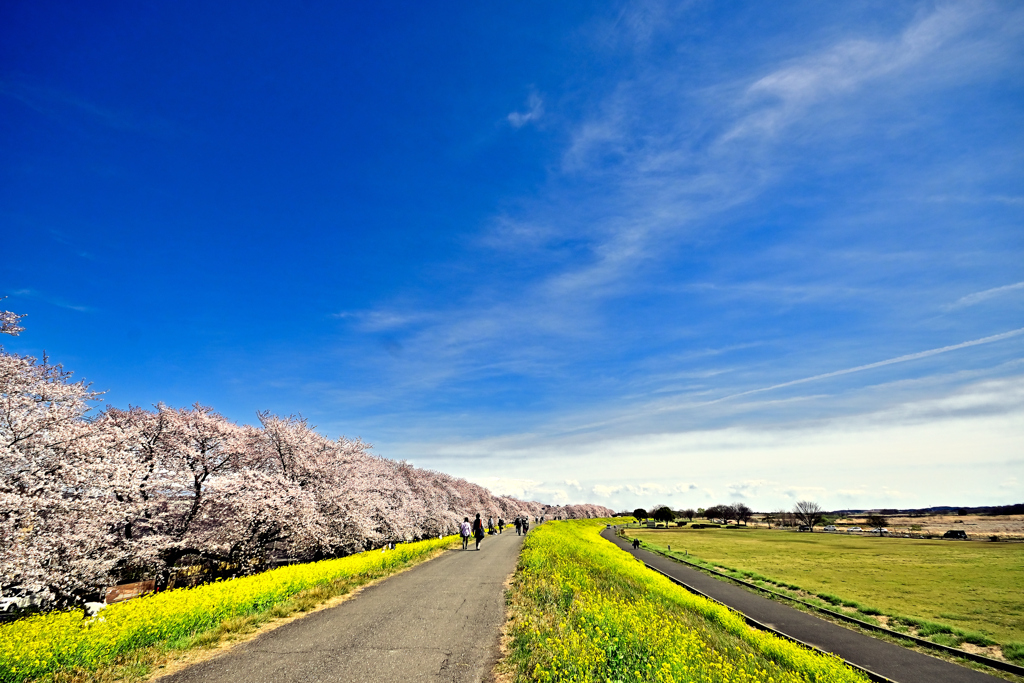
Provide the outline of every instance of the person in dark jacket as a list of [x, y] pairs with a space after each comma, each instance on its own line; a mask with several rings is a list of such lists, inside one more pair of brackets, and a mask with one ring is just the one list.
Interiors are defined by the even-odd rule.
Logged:
[[484, 525], [479, 512], [477, 513], [473, 523], [472, 528], [475, 539], [475, 549], [479, 550], [481, 540], [484, 538], [485, 534]]

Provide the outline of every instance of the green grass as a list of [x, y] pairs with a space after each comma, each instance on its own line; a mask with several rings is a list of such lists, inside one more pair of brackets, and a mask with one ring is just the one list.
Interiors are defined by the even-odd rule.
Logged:
[[[671, 545], [674, 552], [690, 554], [688, 558], [756, 574], [812, 594], [832, 604], [850, 605], [867, 614], [894, 614], [908, 617], [931, 635], [955, 633], [978, 640], [987, 638], [1005, 645], [1024, 640], [1024, 544], [959, 542], [846, 536], [838, 534], [785, 532], [754, 529], [727, 533], [715, 529], [695, 530], [628, 530], [628, 534], [661, 547]], [[942, 615], [955, 615], [956, 629], [944, 625], [950, 618]]]
[[505, 675], [517, 683], [528, 681], [590, 683], [613, 681], [637, 683], [750, 683], [769, 680], [778, 683], [857, 683], [866, 680], [834, 656], [818, 653], [768, 633], [749, 628], [738, 613], [683, 589], [639, 563], [598, 535], [605, 525], [599, 520], [577, 520], [544, 523], [527, 536], [508, 597], [508, 654], [501, 666]]
[[1018, 642], [1012, 642], [1003, 645], [1002, 649], [1005, 656], [1012, 661], [1023, 666], [1024, 666], [1024, 643]]

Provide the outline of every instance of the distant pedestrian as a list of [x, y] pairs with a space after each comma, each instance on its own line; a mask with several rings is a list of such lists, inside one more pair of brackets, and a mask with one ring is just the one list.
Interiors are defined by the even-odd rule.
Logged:
[[503, 518], [499, 518], [498, 523], [498, 533], [501, 534], [503, 529], [504, 523], [505, 525]]
[[479, 513], [477, 513], [473, 524], [472, 529], [475, 539], [476, 544], [475, 549], [479, 550], [480, 543], [485, 535], [484, 526]]
[[634, 538], [632, 542], [632, 546], [634, 549], [638, 549], [640, 547], [640, 543], [639, 539], [635, 538]]
[[521, 535], [522, 526], [522, 522], [521, 518], [517, 516], [514, 521], [514, 524], [516, 529], [517, 535]]
[[468, 541], [472, 532], [470, 523], [468, 517], [464, 517], [464, 521], [460, 526], [460, 534], [462, 542], [462, 550], [468, 550]]
[[528, 532], [530, 524], [529, 518], [525, 517], [523, 520], [523, 533], [524, 535]]

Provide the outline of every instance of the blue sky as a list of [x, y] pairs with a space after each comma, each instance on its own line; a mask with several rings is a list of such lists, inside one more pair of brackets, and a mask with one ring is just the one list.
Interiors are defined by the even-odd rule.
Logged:
[[1008, 504], [1024, 499], [1024, 11], [1017, 2], [886, 3], [465, 3], [440, 10], [428, 4], [284, 3], [5, 3], [0, 12], [0, 288], [7, 308], [27, 314], [25, 334], [5, 341], [8, 351], [49, 355], [91, 382], [113, 405], [203, 402], [240, 422], [252, 422], [257, 409], [306, 415], [329, 435], [362, 436], [383, 454], [473, 479], [495, 490], [549, 501], [685, 507], [740, 500], [765, 511], [808, 497], [830, 507]]

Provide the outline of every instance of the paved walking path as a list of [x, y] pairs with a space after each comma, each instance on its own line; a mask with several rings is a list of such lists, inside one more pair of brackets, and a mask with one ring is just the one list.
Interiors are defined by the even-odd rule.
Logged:
[[799, 640], [835, 654], [852, 663], [900, 683], [993, 683], [1002, 679], [923, 654], [847, 629], [726, 582], [663, 556], [642, 549], [634, 551], [629, 541], [616, 537], [613, 529], [606, 529], [601, 535], [644, 562], [757, 621]]
[[507, 531], [498, 536], [484, 538], [480, 551], [447, 551], [440, 557], [363, 590], [357, 598], [307, 616], [228, 650], [225, 654], [160, 679], [160, 683], [261, 683], [316, 682], [393, 683], [416, 681], [475, 682], [488, 680], [499, 655], [499, 632], [504, 619], [504, 582], [514, 569], [523, 538]]

